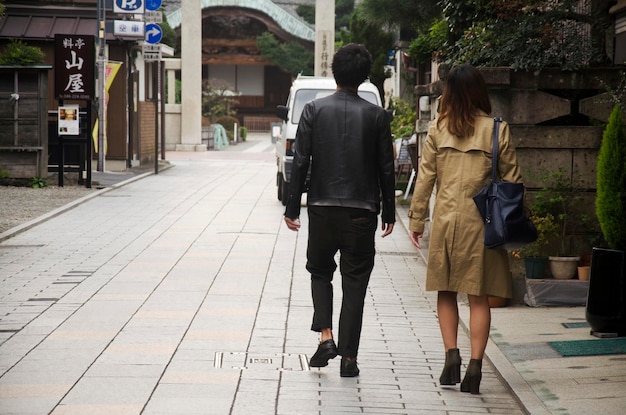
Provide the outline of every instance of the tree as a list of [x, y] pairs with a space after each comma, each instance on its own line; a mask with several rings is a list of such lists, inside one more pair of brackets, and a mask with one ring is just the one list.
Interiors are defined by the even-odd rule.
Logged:
[[370, 80], [378, 87], [381, 96], [384, 96], [383, 84], [388, 75], [385, 70], [388, 58], [388, 53], [392, 48], [392, 35], [384, 31], [376, 24], [370, 23], [360, 18], [358, 12], [352, 15], [348, 32], [342, 32], [342, 39], [344, 43], [361, 43], [368, 49], [373, 58]]
[[576, 0], [547, 1], [543, 0], [470, 0], [463, 2], [448, 0], [442, 0], [443, 14], [448, 24], [450, 36], [441, 51], [442, 60], [452, 64], [461, 62], [487, 66], [509, 66], [515, 69], [531, 69], [535, 70], [550, 66], [559, 67], [564, 70], [573, 70], [606, 60], [606, 55], [599, 47], [598, 37], [595, 33], [587, 34], [591, 30], [601, 30], [603, 35], [607, 28], [607, 21], [601, 24], [594, 22], [592, 16], [598, 14], [602, 6], [606, 15], [608, 11], [608, 1], [587, 3]]
[[301, 17], [308, 23], [310, 24], [314, 24], [315, 22], [315, 5], [313, 4], [299, 4], [296, 8], [296, 13]]
[[45, 55], [39, 47], [34, 46], [30, 46], [23, 42], [17, 39], [11, 39], [4, 50], [0, 55], [0, 64], [9, 65], [26, 65], [39, 64], [44, 62]]
[[238, 102], [236, 98], [236, 93], [230, 84], [223, 80], [213, 78], [203, 82], [202, 99], [202, 112], [203, 116], [208, 117], [213, 123], [218, 117], [233, 116], [236, 112], [235, 108]]
[[418, 6], [414, 0], [363, 0], [358, 9], [361, 19], [379, 27], [383, 27], [409, 29], [416, 29], [423, 26], [429, 27], [433, 19], [441, 16], [441, 9], [438, 0], [421, 0]]
[[160, 26], [162, 30], [162, 38], [161, 43], [162, 43], [174, 48], [176, 45], [176, 34], [175, 30], [171, 27], [167, 21], [167, 18], [165, 12], [162, 12], [162, 22]]
[[[344, 29], [344, 30], [348, 28], [350, 20], [354, 10], [354, 0], [336, 0], [335, 5], [335, 31], [338, 32]], [[301, 4], [296, 7], [296, 13], [305, 20], [308, 24], [315, 24], [315, 4]]]
[[295, 77], [300, 73], [304, 75], [312, 75], [314, 66], [314, 55], [313, 51], [308, 50], [302, 45], [296, 42], [280, 43], [271, 33], [267, 32], [257, 37], [257, 47], [263, 57], [267, 59], [275, 65], [290, 73]]

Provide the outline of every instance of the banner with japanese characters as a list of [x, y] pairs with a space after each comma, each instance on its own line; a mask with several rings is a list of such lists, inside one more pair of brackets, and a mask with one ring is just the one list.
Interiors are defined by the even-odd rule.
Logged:
[[95, 36], [85, 35], [70, 35], [56, 34], [55, 39], [55, 98], [59, 100], [91, 100], [94, 98], [95, 86]]

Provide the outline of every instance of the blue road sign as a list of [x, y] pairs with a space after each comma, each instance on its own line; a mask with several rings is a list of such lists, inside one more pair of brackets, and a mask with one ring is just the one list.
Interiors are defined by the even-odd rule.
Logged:
[[151, 44], [155, 44], [159, 43], [162, 38], [162, 30], [158, 24], [152, 23], [147, 23], [145, 29], [145, 41]]
[[125, 12], [143, 12], [143, 0], [115, 0], [116, 11]]
[[145, 2], [145, 6], [146, 10], [150, 11], [154, 11], [158, 10], [161, 6], [162, 4], [162, 0], [146, 0]]

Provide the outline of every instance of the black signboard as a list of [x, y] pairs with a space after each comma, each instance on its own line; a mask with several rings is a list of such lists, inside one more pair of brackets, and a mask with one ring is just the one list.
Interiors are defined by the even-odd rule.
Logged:
[[55, 98], [59, 100], [92, 100], [94, 97], [95, 85], [95, 36], [83, 35], [69, 35], [57, 34], [55, 37]]

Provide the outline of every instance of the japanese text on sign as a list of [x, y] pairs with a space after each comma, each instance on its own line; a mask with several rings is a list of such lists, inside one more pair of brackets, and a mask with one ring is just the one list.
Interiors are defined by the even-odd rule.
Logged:
[[91, 100], [94, 92], [94, 59], [95, 55], [94, 48], [94, 36], [72, 35], [55, 35], [55, 98], [62, 99]]

